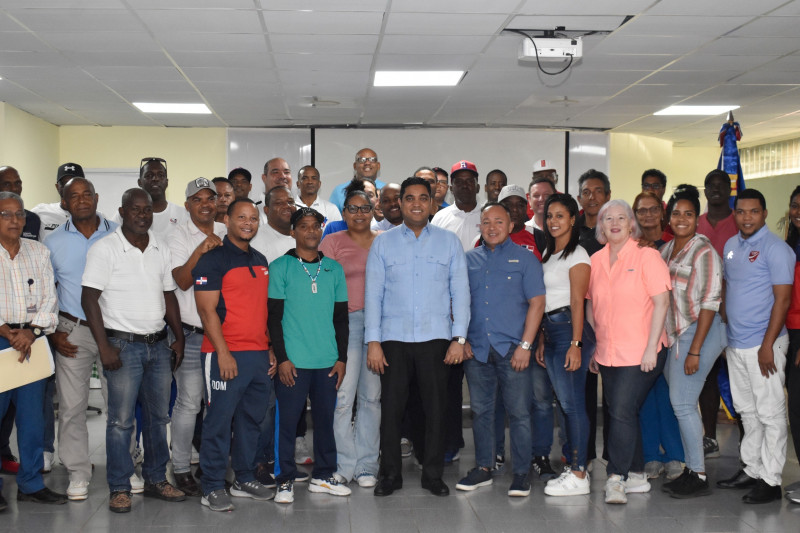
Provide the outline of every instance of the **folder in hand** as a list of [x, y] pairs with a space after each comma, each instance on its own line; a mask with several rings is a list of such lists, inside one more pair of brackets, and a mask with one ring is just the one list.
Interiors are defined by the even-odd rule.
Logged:
[[22, 363], [19, 362], [20, 352], [12, 348], [0, 350], [0, 392], [5, 392], [48, 377], [54, 373], [54, 359], [47, 338], [43, 336], [35, 340], [31, 347], [31, 353], [29, 358], [25, 358]]

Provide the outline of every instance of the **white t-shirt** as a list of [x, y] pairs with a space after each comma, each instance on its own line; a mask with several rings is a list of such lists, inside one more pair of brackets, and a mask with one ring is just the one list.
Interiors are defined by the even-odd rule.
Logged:
[[[161, 213], [153, 212], [153, 221], [150, 230], [160, 236], [165, 237], [175, 227], [182, 224], [190, 219], [188, 211], [183, 207], [168, 201], [167, 208]], [[117, 211], [112, 220], [122, 226], [122, 221], [121, 217]]]
[[262, 253], [270, 264], [276, 259], [284, 254], [289, 250], [296, 247], [296, 242], [294, 238], [283, 234], [274, 229], [268, 224], [261, 224], [255, 237], [251, 240], [250, 244], [253, 248]]
[[532, 234], [534, 234], [534, 230], [537, 229], [541, 231], [543, 231], [543, 229], [536, 224], [535, 220], [536, 219], [532, 218], [530, 220], [526, 221], [524, 225], [527, 230], [528, 231]]
[[41, 230], [42, 242], [53, 231], [66, 222], [70, 216], [68, 211], [63, 210], [59, 201], [54, 203], [44, 203], [36, 205], [31, 211], [37, 214], [41, 221]]
[[563, 251], [552, 255], [547, 262], [542, 263], [544, 274], [544, 279], [546, 291], [546, 301], [545, 312], [549, 312], [571, 304], [570, 297], [571, 296], [570, 287], [569, 272], [572, 267], [579, 264], [586, 264], [591, 266], [591, 261], [589, 255], [583, 247], [578, 245], [574, 251], [566, 258], [562, 260]]
[[[189, 219], [189, 220], [173, 229], [166, 238], [172, 256], [171, 270], [184, 265], [196, 248], [206, 239], [206, 235]], [[181, 321], [194, 327], [202, 328], [202, 323], [198, 313], [194, 296], [194, 284], [184, 291], [178, 287], [176, 291], [176, 296], [180, 309]], [[222, 238], [226, 235], [227, 229], [225, 225], [215, 221], [213, 231], [218, 237]]]
[[476, 236], [480, 234], [480, 224], [481, 208], [478, 204], [471, 212], [465, 212], [461, 210], [454, 204], [437, 212], [432, 219], [431, 224], [454, 232], [458, 237], [465, 252], [474, 247], [474, 240]]
[[176, 290], [176, 285], [171, 273], [171, 254], [169, 248], [158, 240], [152, 230], [148, 231], [149, 241], [144, 252], [133, 246], [125, 237], [120, 226], [114, 232], [99, 240], [89, 249], [81, 285], [102, 291], [99, 302], [105, 328], [138, 334], [150, 334], [162, 330], [165, 324], [164, 317], [166, 309], [163, 292]]
[[295, 197], [295, 204], [299, 207], [309, 207], [314, 209], [323, 215], [325, 218], [322, 225], [323, 229], [326, 224], [330, 222], [342, 220], [342, 216], [338, 208], [332, 203], [317, 196], [316, 200], [311, 205], [307, 205], [303, 203], [299, 195]]

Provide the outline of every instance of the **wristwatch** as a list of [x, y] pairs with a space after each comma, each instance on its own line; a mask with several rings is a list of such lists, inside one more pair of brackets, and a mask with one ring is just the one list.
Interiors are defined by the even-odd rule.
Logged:
[[532, 344], [529, 342], [525, 341], [521, 341], [519, 344], [520, 347], [525, 350], [531, 350]]
[[579, 340], [572, 340], [570, 343], [570, 345], [580, 348], [582, 347], [582, 342]]
[[460, 345], [465, 345], [466, 343], [466, 338], [464, 337], [454, 337], [452, 340], [457, 342]]
[[43, 331], [41, 328], [37, 327], [32, 327], [31, 330], [35, 337], [38, 338], [42, 336], [43, 335]]

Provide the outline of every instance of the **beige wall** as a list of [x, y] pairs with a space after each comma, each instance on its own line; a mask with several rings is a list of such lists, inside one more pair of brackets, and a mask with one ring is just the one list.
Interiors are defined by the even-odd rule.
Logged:
[[53, 125], [5, 103], [0, 103], [0, 165], [8, 165], [17, 169], [23, 182], [23, 199], [28, 209], [39, 203], [56, 201], [57, 196], [55, 188], [55, 177], [58, 164], [59, 128]]

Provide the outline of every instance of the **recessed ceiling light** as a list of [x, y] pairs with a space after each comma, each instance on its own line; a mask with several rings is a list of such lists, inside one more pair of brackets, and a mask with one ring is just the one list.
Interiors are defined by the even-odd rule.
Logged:
[[689, 116], [693, 115], [698, 116], [710, 116], [723, 114], [741, 107], [737, 105], [715, 105], [703, 106], [699, 105], [695, 106], [689, 105], [674, 105], [653, 113], [656, 115], [684, 115]]
[[156, 103], [134, 102], [132, 104], [144, 113], [161, 113], [184, 114], [211, 114], [211, 112], [205, 104], [201, 103]]
[[465, 71], [376, 71], [373, 84], [375, 87], [388, 86], [406, 86], [410, 87], [415, 86], [419, 87], [428, 86], [456, 86], [464, 76]]

